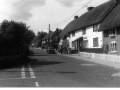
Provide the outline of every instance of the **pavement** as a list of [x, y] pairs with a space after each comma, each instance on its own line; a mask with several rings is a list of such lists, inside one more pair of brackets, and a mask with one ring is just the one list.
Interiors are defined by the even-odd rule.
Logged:
[[78, 60], [82, 60], [96, 63], [108, 66], [118, 69], [120, 69], [120, 63], [112, 62], [98, 59], [90, 58], [83, 57], [78, 54], [70, 54], [72, 55], [64, 54], [58, 54], [60, 55], [64, 55], [65, 56], [74, 58]]
[[[108, 66], [118, 69], [120, 69], [120, 63], [112, 62], [98, 59], [91, 58], [85, 57], [83, 57], [78, 54], [70, 54], [72, 55], [64, 54], [59, 54], [59, 53], [57, 54], [65, 56], [75, 58], [78, 60], [82, 60], [96, 63]], [[40, 49], [42, 48], [37, 48]], [[45, 50], [44, 49], [44, 51], [45, 51]]]

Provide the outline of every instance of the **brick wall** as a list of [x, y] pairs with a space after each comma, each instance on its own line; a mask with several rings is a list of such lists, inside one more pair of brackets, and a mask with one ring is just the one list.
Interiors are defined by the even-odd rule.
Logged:
[[[108, 44], [109, 48], [109, 52], [107, 53], [120, 55], [120, 30], [118, 28], [116, 31], [117, 33], [115, 37], [114, 38], [110, 38], [109, 35], [109, 31], [107, 30], [108, 31], [104, 31], [103, 40], [103, 44]], [[112, 41], [116, 41], [117, 45], [117, 52], [115, 53], [111, 53], [110, 51], [111, 43]]]

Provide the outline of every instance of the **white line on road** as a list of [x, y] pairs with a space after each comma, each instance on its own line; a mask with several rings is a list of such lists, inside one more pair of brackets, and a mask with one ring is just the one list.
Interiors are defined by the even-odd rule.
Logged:
[[34, 76], [34, 72], [33, 74], [29, 74], [33, 76]]
[[32, 67], [31, 67], [29, 63], [28, 65], [31, 77], [32, 78], [36, 78], [33, 71]]
[[38, 82], [35, 82], [36, 87], [40, 87], [39, 86]]
[[37, 78], [35, 76], [31, 76], [31, 78]]
[[22, 66], [21, 73], [21, 78], [26, 78], [25, 73], [25, 68], [26, 67]]

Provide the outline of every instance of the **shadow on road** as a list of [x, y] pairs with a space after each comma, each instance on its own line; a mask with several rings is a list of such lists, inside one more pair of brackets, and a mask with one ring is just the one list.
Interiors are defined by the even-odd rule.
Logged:
[[7, 59], [5, 60], [0, 61], [0, 70], [6, 69], [17, 68], [21, 67], [21, 66], [26, 64], [30, 62], [29, 59], [30, 61], [29, 57], [26, 57], [22, 58], [18, 58], [14, 60], [9, 59], [8, 61]]
[[51, 61], [46, 61], [45, 59], [41, 59], [37, 60], [38, 59], [32, 59], [32, 58], [29, 60], [32, 67], [42, 67], [47, 65], [51, 65], [60, 64], [64, 62]]
[[[60, 64], [63, 64], [65, 62], [53, 61], [47, 61], [44, 59], [38, 59], [40, 60], [34, 59], [30, 59], [30, 64], [33, 68], [38, 67], [45, 67], [50, 68], [49, 65], [56, 65], [56, 66]], [[55, 72], [52, 68], [51, 71], [49, 68], [47, 71], [47, 68], [45, 71], [41, 70], [43, 71], [39, 71], [37, 72], [47, 73], [54, 73], [67, 74], [73, 74], [78, 72], [70, 71], [62, 70], [58, 71], [60, 70], [56, 71]], [[36, 72], [38, 71], [34, 71]]]
[[47, 56], [47, 54], [45, 53], [40, 53], [39, 51], [39, 53], [31, 51], [30, 51], [29, 55], [32, 56]]

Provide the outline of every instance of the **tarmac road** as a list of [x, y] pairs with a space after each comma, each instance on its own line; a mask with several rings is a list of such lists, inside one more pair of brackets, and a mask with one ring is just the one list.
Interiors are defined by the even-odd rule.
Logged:
[[91, 62], [73, 58], [72, 57], [68, 57], [56, 54], [48, 54], [40, 49], [31, 48], [31, 49], [33, 52], [33, 54], [27, 58], [29, 62], [22, 64], [18, 66], [3, 68], [5, 69], [0, 69], [0, 87], [88, 87], [120, 87], [120, 78], [119, 76], [115, 76], [115, 78], [113, 75], [120, 72], [119, 69], [117, 69], [107, 66]]

